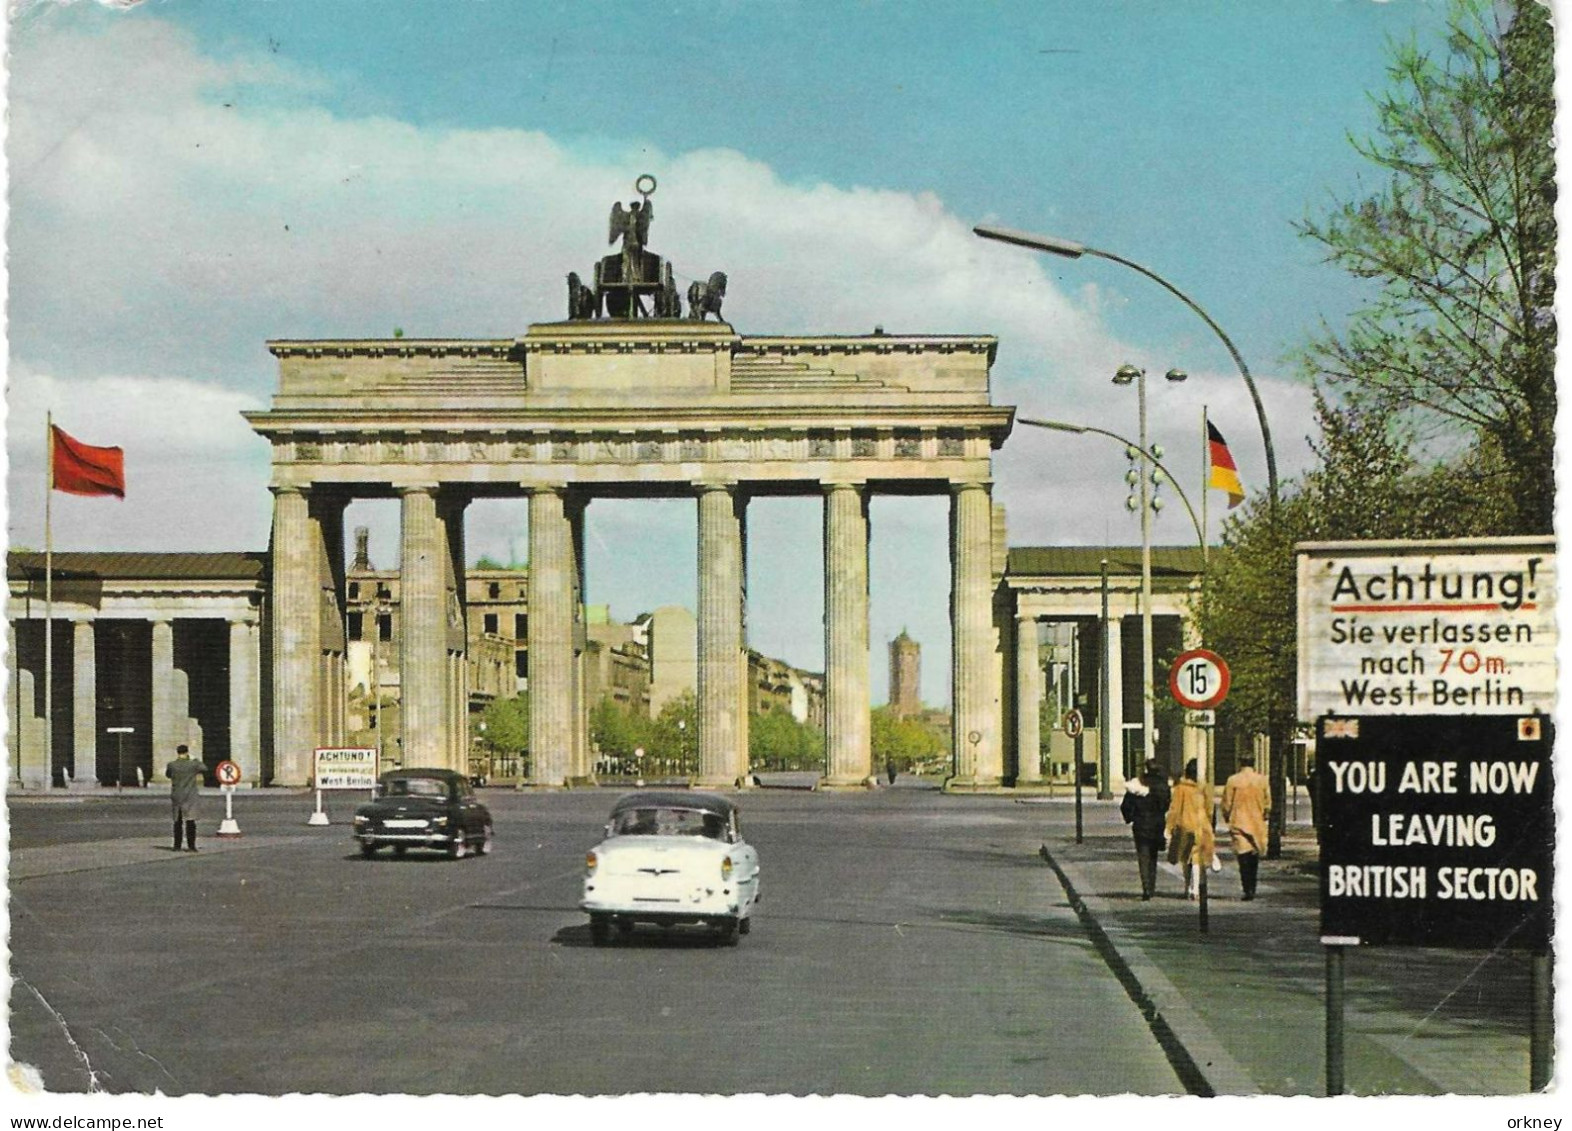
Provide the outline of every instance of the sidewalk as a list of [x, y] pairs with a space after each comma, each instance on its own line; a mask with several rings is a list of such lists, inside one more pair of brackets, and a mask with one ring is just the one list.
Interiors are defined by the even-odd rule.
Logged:
[[[1242, 903], [1235, 860], [1220, 830], [1222, 874], [1209, 874], [1208, 932], [1199, 932], [1199, 903], [1185, 899], [1178, 869], [1162, 863], [1156, 898], [1141, 902], [1132, 841], [1112, 801], [1085, 805], [1082, 845], [1069, 835], [1043, 845], [1042, 852], [1114, 973], [1121, 978], [1192, 1090], [1214, 1094], [1325, 1095], [1325, 957], [1319, 934], [1318, 850], [1305, 806], [1285, 832], [1280, 859], [1262, 861], [1256, 901]], [[1349, 1094], [1527, 1094], [1529, 1074], [1529, 966], [1527, 954], [1400, 948], [1358, 948], [1346, 957], [1345, 1085]]]

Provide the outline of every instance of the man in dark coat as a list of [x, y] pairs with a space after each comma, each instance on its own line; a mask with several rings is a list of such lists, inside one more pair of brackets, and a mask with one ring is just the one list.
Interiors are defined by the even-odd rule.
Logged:
[[1165, 823], [1170, 801], [1170, 789], [1158, 759], [1149, 759], [1139, 778], [1127, 780], [1120, 810], [1125, 822], [1131, 825], [1138, 861], [1143, 900], [1150, 900], [1155, 892], [1158, 854], [1165, 848]]
[[165, 776], [170, 779], [174, 837], [173, 850], [180, 851], [183, 827], [187, 850], [195, 852], [197, 810], [204, 773], [204, 765], [191, 758], [188, 745], [177, 745], [176, 758], [166, 766]]

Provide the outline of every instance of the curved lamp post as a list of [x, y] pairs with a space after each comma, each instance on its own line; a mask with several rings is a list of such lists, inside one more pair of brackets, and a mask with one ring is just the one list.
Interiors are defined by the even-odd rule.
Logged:
[[[1117, 254], [1066, 239], [986, 225], [978, 225], [972, 230], [980, 237], [1074, 259], [1089, 255], [1121, 264], [1154, 281], [1181, 301], [1201, 318], [1228, 350], [1248, 388], [1257, 416], [1266, 457], [1268, 488], [1268, 520], [1271, 530], [1276, 531], [1278, 507], [1278, 482], [1275, 455], [1266, 414], [1256, 385], [1242, 356], [1230, 338], [1201, 306], [1169, 281], [1147, 267]], [[1274, 802], [1268, 826], [1267, 859], [1277, 859], [1281, 851], [1283, 800], [1286, 790], [1283, 758], [1273, 756], [1270, 787]]]
[[1207, 556], [1207, 548], [1198, 517], [1178, 479], [1168, 470], [1154, 453], [1127, 438], [1112, 431], [1096, 427], [1057, 421], [1040, 420], [1018, 416], [1015, 423], [1074, 434], [1092, 433], [1113, 439], [1133, 450], [1156, 467], [1174, 488], [1185, 507], [1195, 532], [1203, 559]]
[[1171, 283], [1147, 267], [1119, 255], [1065, 239], [985, 225], [974, 226], [974, 233], [981, 237], [1045, 252], [1073, 259], [1088, 255], [1113, 261], [1136, 271], [1157, 283], [1176, 297], [1199, 316], [1218, 337], [1230, 354], [1247, 386], [1255, 409], [1264, 445], [1267, 470], [1269, 509], [1274, 522], [1278, 499], [1278, 484], [1275, 456], [1264, 406], [1255, 383], [1243, 358], [1230, 338], [1201, 306]]

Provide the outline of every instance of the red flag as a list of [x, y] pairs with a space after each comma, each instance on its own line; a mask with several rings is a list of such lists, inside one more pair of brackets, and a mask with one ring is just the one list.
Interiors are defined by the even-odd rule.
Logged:
[[70, 436], [57, 426], [51, 425], [51, 489], [67, 493], [86, 496], [111, 495], [123, 499], [125, 492], [122, 448], [116, 447], [99, 447], [85, 444]]
[[1227, 492], [1230, 510], [1244, 500], [1245, 494], [1235, 463], [1220, 431], [1208, 421], [1209, 459], [1210, 467], [1209, 486]]

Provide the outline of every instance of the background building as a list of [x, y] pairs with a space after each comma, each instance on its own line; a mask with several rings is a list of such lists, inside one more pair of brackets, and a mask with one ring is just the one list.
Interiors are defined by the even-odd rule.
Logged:
[[905, 629], [889, 644], [889, 708], [896, 717], [903, 718], [919, 714], [922, 709], [920, 694], [920, 661], [921, 645], [910, 637]]

